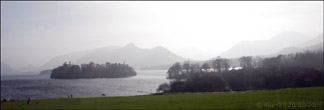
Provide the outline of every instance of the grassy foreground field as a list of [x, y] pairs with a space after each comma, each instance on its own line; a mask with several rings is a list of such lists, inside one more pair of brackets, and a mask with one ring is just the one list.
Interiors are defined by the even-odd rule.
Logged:
[[268, 91], [231, 93], [187, 93], [181, 94], [159, 95], [138, 96], [118, 97], [83, 98], [61, 99], [32, 100], [32, 104], [27, 105], [25, 101], [1, 102], [1, 109], [269, 109], [267, 108], [274, 109], [323, 109], [323, 87], [315, 87], [313, 88], [306, 88], [288, 89]]

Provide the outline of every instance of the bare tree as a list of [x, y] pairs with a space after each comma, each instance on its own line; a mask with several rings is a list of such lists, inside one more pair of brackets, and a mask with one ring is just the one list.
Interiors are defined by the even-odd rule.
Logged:
[[244, 56], [239, 59], [240, 60], [240, 64], [242, 68], [252, 68], [252, 57], [250, 56]]
[[201, 72], [201, 68], [199, 63], [197, 63], [192, 65], [191, 65], [194, 71], [192, 72]]
[[185, 63], [184, 61], [183, 68], [184, 69], [186, 70], [186, 73], [189, 73], [190, 67], [190, 63], [191, 62], [187, 61]]
[[176, 62], [176, 63], [171, 66], [173, 67], [170, 67], [167, 73], [168, 73], [168, 78], [174, 78], [174, 77], [179, 75], [182, 69], [182, 67], [180, 63], [178, 62]]
[[223, 62], [223, 66], [226, 72], [228, 70], [230, 66], [230, 62], [229, 59], [224, 58], [222, 64]]
[[216, 67], [219, 73], [221, 73], [221, 69], [223, 64], [223, 61], [221, 57], [219, 56], [218, 56], [215, 61], [216, 65]]
[[260, 57], [255, 57], [252, 59], [252, 63], [253, 67], [257, 68], [261, 67], [262, 62], [262, 58]]
[[214, 58], [210, 60], [211, 64], [212, 69], [213, 67], [214, 72], [216, 72], [217, 66], [216, 62], [216, 58]]
[[210, 69], [210, 65], [206, 62], [204, 64], [203, 62], [202, 68], [206, 71], [204, 72], [208, 72], [208, 69]]

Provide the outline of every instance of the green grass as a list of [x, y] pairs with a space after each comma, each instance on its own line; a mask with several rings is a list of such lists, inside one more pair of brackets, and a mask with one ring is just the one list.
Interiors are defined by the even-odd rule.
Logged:
[[322, 109], [323, 105], [323, 87], [314, 87], [312, 88], [308, 88], [286, 89], [281, 90], [265, 91], [238, 93], [187, 93], [181, 94], [159, 95], [138, 96], [118, 97], [110, 97], [88, 98], [59, 99], [32, 100], [32, 104], [27, 105], [25, 101], [1, 102], [1, 109], [240, 109], [267, 109], [269, 108], [274, 109], [278, 109], [282, 108], [287, 109]]

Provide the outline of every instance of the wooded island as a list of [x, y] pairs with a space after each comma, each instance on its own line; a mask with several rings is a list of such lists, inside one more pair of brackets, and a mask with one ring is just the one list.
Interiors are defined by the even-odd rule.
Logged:
[[96, 64], [92, 62], [91, 62], [88, 64], [81, 64], [81, 68], [79, 65], [74, 65], [70, 63], [68, 64], [65, 62], [63, 65], [53, 69], [51, 74], [50, 78], [57, 79], [73, 79], [92, 78], [118, 78], [134, 76], [137, 74], [133, 68], [128, 65], [124, 63], [123, 64], [117, 63], [111, 63], [107, 62], [104, 64]]

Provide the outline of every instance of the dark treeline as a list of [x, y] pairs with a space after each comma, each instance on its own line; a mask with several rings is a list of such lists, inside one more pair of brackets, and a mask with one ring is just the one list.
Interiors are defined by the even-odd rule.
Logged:
[[50, 77], [52, 78], [59, 79], [70, 79], [89, 78], [116, 78], [133, 76], [137, 75], [133, 68], [129, 66], [126, 64], [115, 63], [111, 63], [107, 62], [106, 64], [96, 64], [92, 62], [91, 62], [88, 64], [81, 64], [81, 68], [79, 65], [72, 65], [71, 63], [67, 64], [66, 61], [62, 66], [56, 67], [58, 68], [53, 69]]
[[227, 59], [219, 57], [210, 60], [201, 65], [197, 64], [191, 64], [187, 61], [182, 64], [178, 62], [172, 65], [169, 69], [167, 73], [168, 74], [167, 78], [172, 79], [176, 79], [167, 84], [162, 84], [158, 89], [158, 91], [181, 92], [196, 92], [219, 91], [227, 91], [232, 90], [236, 91], [253, 90], [266, 90], [286, 88], [293, 87], [304, 87], [323, 86], [323, 51], [317, 52], [313, 52], [305, 51], [307, 52], [285, 55], [279, 55], [275, 57], [265, 58], [254, 57], [248, 56], [244, 56], [240, 58], [240, 64], [243, 69], [236, 69], [230, 68], [230, 61]]

